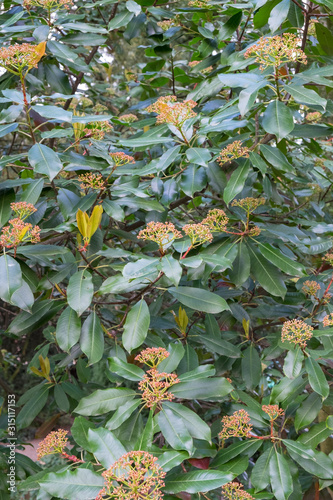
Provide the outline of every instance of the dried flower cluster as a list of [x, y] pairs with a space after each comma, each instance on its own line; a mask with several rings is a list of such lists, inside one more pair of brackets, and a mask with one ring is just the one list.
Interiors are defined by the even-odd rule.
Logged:
[[222, 489], [223, 499], [226, 500], [255, 500], [253, 496], [244, 490], [244, 488], [242, 484], [235, 482], [230, 482], [223, 486]]
[[147, 112], [154, 112], [158, 114], [157, 119], [158, 124], [164, 123], [168, 123], [178, 128], [181, 128], [185, 121], [197, 115], [192, 109], [198, 104], [192, 100], [188, 100], [181, 102], [176, 102], [178, 97], [172, 96], [164, 96], [166, 97], [161, 97], [153, 104], [147, 107]]
[[230, 416], [226, 416], [222, 418], [223, 427], [219, 435], [220, 440], [224, 440], [233, 437], [250, 437], [252, 432], [252, 424], [250, 424], [250, 417], [247, 411], [243, 409], [236, 411]]
[[311, 122], [317, 122], [321, 119], [322, 115], [320, 112], [317, 111], [308, 113], [307, 114], [305, 117], [306, 121]]
[[118, 120], [128, 123], [132, 123], [138, 120], [138, 118], [133, 114], [126, 114], [119, 116]]
[[135, 357], [135, 360], [147, 365], [153, 368], [156, 368], [163, 360], [168, 358], [170, 354], [166, 349], [153, 347], [154, 348], [148, 348], [144, 350], [139, 354]]
[[282, 329], [281, 336], [282, 342], [288, 341], [305, 349], [307, 341], [311, 338], [313, 334], [313, 327], [307, 324], [304, 321], [295, 319], [284, 322]]
[[131, 451], [120, 458], [107, 470], [101, 474], [105, 480], [105, 485], [98, 495], [95, 500], [101, 500], [104, 498], [118, 500], [160, 500], [164, 497], [160, 489], [164, 487], [164, 481], [165, 474], [163, 470], [157, 463], [157, 458], [147, 452], [141, 451]]
[[207, 225], [211, 232], [224, 232], [229, 221], [229, 219], [226, 215], [224, 211], [220, 209], [213, 209], [208, 212], [208, 213], [207, 217], [202, 220], [202, 224]]
[[21, 218], [17, 218], [9, 220], [9, 226], [2, 227], [2, 233], [0, 237], [0, 246], [7, 248], [15, 248], [16, 253], [16, 248], [20, 243], [24, 243], [30, 241], [31, 243], [35, 243], [40, 241], [40, 230], [39, 226], [33, 226], [29, 223], [25, 223]]
[[269, 417], [271, 421], [275, 420], [280, 416], [284, 415], [284, 410], [279, 408], [279, 406], [277, 405], [264, 405], [263, 404], [262, 409]]
[[95, 140], [103, 140], [106, 133], [109, 133], [113, 128], [111, 124], [107, 121], [95, 121], [97, 122], [92, 122], [87, 125], [88, 126], [83, 129], [84, 136], [89, 137]]
[[303, 284], [302, 288], [302, 292], [306, 295], [311, 296], [316, 296], [317, 292], [321, 289], [320, 284], [315, 281], [310, 280], [306, 280]]
[[18, 75], [22, 74], [24, 70], [28, 71], [34, 67], [37, 68], [38, 63], [41, 58], [41, 54], [39, 50], [38, 51], [38, 46], [26, 43], [21, 44], [16, 44], [5, 47], [5, 46], [0, 49], [0, 66], [13, 73]]
[[307, 61], [305, 53], [300, 48], [301, 41], [295, 34], [285, 33], [281, 36], [277, 35], [272, 37], [263, 37], [255, 44], [249, 47], [244, 54], [245, 58], [254, 57], [256, 62], [260, 64], [260, 69], [263, 70], [268, 67], [273, 67], [277, 68], [283, 64], [290, 62], [300, 62], [306, 65]]
[[245, 147], [242, 147], [242, 145], [241, 141], [234, 141], [234, 142], [230, 144], [220, 152], [220, 155], [217, 160], [220, 164], [221, 166], [225, 163], [241, 157], [249, 157], [249, 148]]
[[78, 175], [78, 179], [81, 183], [80, 185], [81, 189], [91, 189], [101, 191], [99, 190], [105, 189], [105, 183], [101, 174], [87, 173], [79, 176]]
[[193, 248], [206, 242], [210, 242], [213, 240], [213, 236], [208, 226], [203, 223], [191, 224], [184, 225], [182, 229], [186, 235], [190, 238], [191, 242], [191, 247]]
[[175, 227], [172, 223], [166, 222], [165, 223], [152, 221], [147, 224], [147, 227], [139, 232], [138, 237], [140, 239], [149, 240], [154, 242], [158, 244], [161, 254], [163, 255], [167, 246], [173, 242], [174, 240], [182, 237], [182, 235]]
[[164, 32], [173, 27], [177, 27], [180, 26], [180, 21], [177, 17], [177, 15], [174, 19], [162, 20], [164, 21], [157, 22], [157, 24]]
[[25, 202], [14, 202], [10, 204], [10, 206], [12, 210], [19, 219], [24, 220], [32, 214], [36, 212], [37, 210], [34, 206], [33, 204], [23, 201]]
[[264, 204], [265, 203], [265, 199], [263, 198], [259, 198], [248, 197], [238, 200], [233, 200], [232, 205], [241, 208], [249, 214], [255, 211], [259, 206]]
[[173, 400], [175, 396], [171, 393], [167, 392], [169, 388], [176, 384], [180, 382], [176, 374], [162, 372], [158, 372], [155, 368], [151, 368], [153, 369], [148, 370], [141, 381], [139, 383], [139, 390], [142, 391], [142, 399], [144, 402], [146, 407], [151, 408], [156, 407], [160, 407], [160, 403], [164, 401], [169, 401]]
[[326, 327], [333, 326], [333, 313], [329, 313], [331, 314], [326, 315], [323, 320], [323, 326]]
[[50, 454], [59, 453], [63, 453], [64, 449], [67, 445], [68, 441], [67, 434], [69, 432], [63, 429], [59, 429], [48, 434], [45, 439], [40, 442], [37, 449], [37, 459], [39, 460], [43, 457]]
[[59, 10], [62, 8], [64, 8], [68, 10], [73, 5], [73, 1], [71, 0], [23, 0], [23, 6], [28, 10], [30, 10], [32, 6], [33, 7], [39, 7], [45, 9], [49, 11], [54, 11]]
[[134, 157], [133, 157], [122, 152], [117, 152], [113, 153], [110, 153], [109, 155], [112, 160], [117, 167], [125, 165], [130, 163], [134, 164], [135, 162]]

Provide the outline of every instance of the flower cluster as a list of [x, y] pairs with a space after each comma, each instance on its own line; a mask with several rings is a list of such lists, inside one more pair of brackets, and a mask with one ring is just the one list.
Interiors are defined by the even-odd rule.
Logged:
[[323, 326], [326, 327], [333, 326], [333, 313], [328, 314], [330, 315], [326, 315], [323, 319]]
[[[210, 66], [201, 70], [199, 71], [203, 74], [209, 74], [213, 70], [213, 66]], [[200, 61], [191, 61], [190, 63], [189, 61], [189, 65], [192, 69], [193, 68], [198, 65]]]
[[186, 235], [190, 238], [191, 242], [191, 246], [192, 248], [198, 245], [200, 245], [206, 242], [210, 242], [213, 240], [213, 236], [211, 232], [209, 227], [203, 223], [191, 224], [184, 225], [182, 229]]
[[109, 111], [108, 110], [107, 106], [104, 105], [100, 103], [96, 103], [94, 107], [92, 108], [94, 112], [99, 113], [101, 113], [105, 111]]
[[173, 19], [163, 20], [164, 21], [157, 22], [157, 24], [164, 32], [171, 28], [172, 27], [176, 27], [180, 26], [180, 21], [177, 17], [177, 16]]
[[302, 292], [306, 295], [312, 296], [316, 296], [317, 292], [321, 289], [320, 284], [315, 281], [310, 280], [306, 280], [303, 284], [302, 288]]
[[73, 1], [71, 0], [23, 0], [23, 5], [28, 11], [32, 7], [40, 7], [50, 11], [60, 10], [62, 8], [68, 9], [73, 5]]
[[105, 183], [101, 174], [87, 173], [79, 176], [78, 175], [78, 179], [81, 183], [80, 185], [81, 189], [88, 189], [99, 190], [105, 189]]
[[189, 7], [193, 7], [203, 9], [210, 9], [214, 7], [207, 2], [210, 0], [190, 0], [188, 4]]
[[234, 141], [234, 142], [230, 144], [220, 152], [220, 155], [217, 160], [219, 162], [221, 166], [225, 163], [241, 157], [249, 157], [249, 148], [245, 147], [242, 147], [242, 145], [241, 141]]
[[315, 27], [316, 25], [319, 21], [316, 19], [311, 19], [309, 24], [308, 31], [308, 35], [315, 37], [316, 35], [316, 31]]
[[59, 453], [63, 453], [64, 449], [67, 446], [68, 438], [66, 437], [69, 432], [63, 429], [59, 429], [58, 431], [54, 431], [48, 434], [44, 440], [39, 443], [37, 450], [37, 459], [39, 460], [43, 457], [50, 454]]
[[147, 225], [147, 227], [139, 232], [138, 237], [140, 239], [149, 240], [154, 242], [158, 244], [161, 254], [163, 255], [165, 251], [165, 247], [170, 244], [176, 239], [181, 238], [182, 234], [175, 228], [174, 224], [167, 222], [164, 223], [151, 221]]
[[332, 253], [328, 252], [330, 253], [325, 254], [324, 259], [323, 257], [324, 262], [326, 262], [332, 266], [333, 266], [333, 253]]
[[109, 153], [109, 155], [116, 166], [117, 167], [125, 165], [130, 163], [134, 164], [135, 162], [134, 157], [133, 157], [122, 152], [117, 152], [113, 153]]
[[198, 104], [192, 100], [188, 100], [181, 102], [176, 102], [178, 97], [172, 96], [164, 96], [166, 97], [161, 97], [153, 104], [147, 107], [147, 112], [154, 112], [158, 114], [156, 122], [159, 124], [164, 123], [168, 123], [175, 126], [175, 127], [180, 128], [183, 124], [188, 119], [196, 116], [196, 114], [192, 109]]
[[111, 124], [107, 121], [96, 121], [98, 122], [93, 122], [88, 124], [83, 130], [84, 136], [86, 137], [90, 137], [95, 140], [103, 140], [104, 137], [106, 133], [110, 132], [113, 128]]
[[254, 497], [243, 489], [244, 488], [242, 484], [235, 482], [230, 482], [223, 486], [222, 489], [223, 498], [226, 500], [254, 500]]
[[232, 202], [232, 206], [236, 206], [243, 209], [245, 211], [249, 214], [255, 211], [259, 206], [264, 204], [266, 199], [262, 198], [258, 198], [248, 197], [239, 200], [235, 200]]
[[41, 58], [41, 54], [39, 50], [38, 51], [38, 46], [26, 43], [21, 44], [16, 44], [5, 47], [5, 46], [0, 49], [0, 66], [15, 74], [19, 75], [23, 73], [23, 69], [28, 71], [34, 67], [37, 68], [38, 63]]
[[252, 432], [252, 424], [250, 424], [250, 417], [247, 411], [243, 409], [236, 411], [230, 416], [226, 416], [222, 418], [223, 427], [219, 435], [220, 440], [227, 439], [231, 437], [250, 437]]
[[279, 406], [277, 405], [264, 405], [263, 404], [262, 409], [269, 417], [271, 421], [275, 420], [280, 416], [284, 415], [284, 410], [279, 408]]
[[175, 396], [171, 393], [167, 392], [169, 388], [176, 384], [180, 382], [176, 374], [162, 372], [158, 372], [155, 368], [151, 368], [153, 369], [148, 370], [141, 381], [139, 383], [139, 390], [142, 391], [142, 399], [145, 403], [145, 406], [149, 408], [155, 407], [157, 405], [159, 408], [160, 403], [164, 401], [169, 401], [173, 400]]
[[126, 114], [119, 116], [119, 120], [124, 122], [127, 123], [132, 123], [138, 120], [138, 118], [133, 114]]
[[313, 333], [313, 327], [305, 323], [303, 320], [291, 320], [284, 322], [281, 334], [281, 339], [283, 343], [287, 341], [304, 348], [306, 347], [306, 342], [312, 337]]
[[25, 202], [14, 202], [10, 204], [10, 206], [12, 210], [19, 219], [24, 220], [32, 214], [37, 211], [33, 204], [23, 201]]
[[320, 112], [316, 111], [315, 112], [311, 112], [306, 115], [305, 118], [308, 122], [317, 122], [321, 119], [322, 115]]
[[261, 231], [261, 229], [257, 226], [252, 227], [248, 232], [248, 235], [251, 237], [255, 237], [260, 235]]
[[148, 348], [144, 350], [139, 354], [135, 357], [135, 360], [147, 365], [153, 368], [156, 368], [164, 359], [168, 358], [170, 354], [166, 349], [153, 347], [154, 348]]
[[2, 227], [2, 233], [0, 237], [0, 246], [8, 248], [15, 248], [15, 254], [16, 252], [16, 248], [20, 243], [24, 243], [28, 241], [35, 243], [40, 241], [40, 229], [37, 225], [33, 226], [29, 223], [25, 223], [22, 219], [18, 218], [13, 219], [9, 220], [9, 226]]
[[306, 56], [302, 49], [299, 48], [301, 41], [295, 34], [285, 33], [281, 36], [277, 35], [269, 38], [265, 37], [260, 38], [258, 42], [248, 48], [244, 54], [245, 58], [254, 57], [256, 62], [260, 64], [260, 69], [263, 70], [268, 67], [272, 66], [277, 68], [283, 64], [290, 62], [300, 62], [306, 65], [307, 61]]
[[163, 470], [157, 463], [157, 458], [147, 452], [141, 451], [131, 451], [118, 459], [109, 469], [102, 473], [105, 480], [105, 485], [95, 500], [101, 500], [105, 498], [117, 500], [160, 500], [164, 497], [160, 489], [164, 487], [164, 478], [166, 474]]
[[221, 232], [225, 231], [227, 225], [229, 220], [224, 211], [220, 209], [213, 209], [208, 212], [208, 214], [206, 218], [202, 220], [202, 224], [208, 226], [211, 232]]

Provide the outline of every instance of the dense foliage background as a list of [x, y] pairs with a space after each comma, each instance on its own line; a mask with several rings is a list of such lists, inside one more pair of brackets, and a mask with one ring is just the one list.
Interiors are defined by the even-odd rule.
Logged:
[[[333, 69], [332, 0], [272, 0], [232, 1], [90, 0], [4, 0], [1, 5], [0, 145], [2, 149], [0, 195], [0, 315], [1, 319], [0, 382], [2, 412], [0, 419], [0, 498], [39, 499], [95, 499], [106, 480], [105, 498], [198, 499], [331, 499], [333, 495], [333, 397], [332, 393], [333, 305], [330, 289], [333, 271], [332, 236], [332, 108]], [[69, 449], [62, 433], [52, 434], [41, 444], [38, 463], [16, 453], [16, 491], [8, 491], [8, 465], [7, 396], [13, 394], [17, 397], [17, 446], [61, 428], [68, 429]], [[135, 491], [123, 484], [114, 464], [122, 465], [129, 451], [144, 472]]]

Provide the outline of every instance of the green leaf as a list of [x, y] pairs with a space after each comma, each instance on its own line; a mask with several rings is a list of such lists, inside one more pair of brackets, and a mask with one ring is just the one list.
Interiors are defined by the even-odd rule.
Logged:
[[62, 312], [57, 322], [56, 333], [56, 338], [59, 345], [62, 350], [69, 352], [72, 346], [76, 344], [79, 340], [81, 331], [81, 321], [77, 314], [74, 310], [68, 307]]
[[0, 257], [0, 298], [6, 302], [10, 302], [11, 295], [22, 286], [22, 274], [20, 266], [18, 262], [7, 254], [5, 254]]
[[168, 409], [173, 412], [173, 414], [178, 416], [182, 420], [183, 424], [187, 429], [191, 437], [205, 440], [211, 443], [211, 432], [210, 428], [198, 415], [188, 408], [178, 403], [164, 402], [163, 405], [163, 409], [166, 410]]
[[116, 220], [121, 222], [124, 220], [125, 216], [124, 210], [116, 203], [114, 201], [110, 200], [103, 200], [103, 208], [109, 217], [111, 217]]
[[310, 384], [313, 390], [317, 393], [321, 395], [323, 399], [327, 398], [329, 394], [329, 388], [328, 383], [324, 374], [318, 362], [313, 359], [312, 357], [308, 357], [305, 362], [305, 368], [307, 372]]
[[121, 13], [117, 15], [109, 22], [108, 29], [110, 31], [114, 30], [127, 25], [134, 15], [133, 13], [126, 10]]
[[95, 312], [93, 312], [87, 317], [82, 326], [82, 330], [80, 340], [80, 346], [82, 351], [88, 358], [89, 364], [93, 364], [98, 362], [102, 358], [104, 350], [104, 335], [99, 318]]
[[145, 426], [144, 431], [143, 431], [135, 445], [134, 449], [137, 450], [148, 450], [151, 448], [153, 440], [154, 434], [154, 410], [150, 409], [148, 419]]
[[173, 386], [171, 391], [177, 398], [188, 399], [215, 400], [223, 398], [225, 396], [230, 393], [233, 389], [232, 385], [224, 378], [220, 377], [213, 377], [215, 378], [203, 379], [197, 381], [181, 382]]
[[248, 248], [251, 260], [251, 270], [255, 279], [266, 291], [275, 296], [284, 297], [286, 293], [286, 287], [283, 280], [281, 275], [271, 263], [263, 257], [253, 245], [249, 243], [246, 244]]
[[271, 393], [270, 404], [281, 403], [284, 407], [294, 401], [296, 396], [305, 388], [306, 384], [306, 380], [303, 379], [301, 375], [296, 378], [291, 380], [292, 379], [285, 378], [281, 379], [279, 383], [274, 386]]
[[188, 453], [183, 451], [169, 451], [162, 453], [159, 457], [157, 463], [165, 472], [167, 472], [176, 466], [181, 464], [187, 457], [188, 459]]
[[317, 416], [321, 408], [322, 404], [320, 395], [316, 393], [312, 393], [302, 402], [301, 406], [297, 409], [295, 417], [295, 428], [297, 432], [302, 428], [307, 426], [313, 422]]
[[189, 165], [186, 169], [181, 176], [180, 188], [184, 191], [185, 194], [192, 197], [195, 192], [199, 192], [205, 187], [207, 180], [206, 169], [203, 167], [198, 168], [196, 165]]
[[287, 257], [279, 250], [275, 248], [268, 243], [263, 243], [263, 244], [259, 242], [259, 249], [261, 254], [268, 260], [273, 264], [284, 272], [293, 276], [302, 276], [307, 275], [305, 267], [301, 264]]
[[254, 345], [252, 343], [243, 353], [241, 368], [242, 366], [242, 377], [248, 390], [253, 389], [259, 385], [260, 380], [262, 371], [261, 366], [261, 361], [258, 353]]
[[205, 167], [211, 159], [211, 154], [209, 150], [207, 149], [195, 147], [193, 148], [188, 148], [186, 151], [186, 156], [189, 162], [193, 163], [197, 165], [201, 165]]
[[125, 403], [114, 413], [110, 420], [105, 424], [107, 428], [111, 430], [118, 429], [133, 413], [141, 404], [142, 406], [142, 400], [132, 400]]
[[225, 40], [229, 38], [235, 31], [239, 25], [241, 21], [242, 17], [242, 12], [240, 11], [235, 13], [232, 17], [230, 17], [226, 23], [222, 24], [220, 28], [219, 27], [219, 32], [218, 39], [221, 40]]
[[332, 479], [333, 473], [333, 462], [331, 458], [322, 452], [311, 450], [308, 446], [301, 443], [290, 440], [282, 440], [292, 458], [302, 467], [308, 472], [321, 479]]
[[318, 93], [311, 89], [306, 88], [302, 86], [298, 86], [293, 84], [285, 85], [285, 90], [293, 97], [295, 101], [301, 104], [320, 106], [325, 110], [327, 103], [326, 99], [319, 96]]
[[225, 300], [221, 297], [209, 291], [197, 288], [180, 286], [177, 288], [169, 288], [168, 292], [181, 303], [190, 308], [195, 310], [215, 314], [229, 309], [229, 308]]
[[214, 459], [211, 464], [212, 467], [219, 467], [228, 462], [232, 459], [240, 455], [245, 454], [250, 457], [260, 448], [263, 443], [261, 440], [255, 439], [239, 442], [235, 442], [226, 448], [219, 451]]
[[286, 19], [287, 18], [290, 6], [290, 0], [283, 0], [277, 4], [271, 11], [270, 16], [268, 22], [271, 32], [274, 33]]
[[54, 395], [55, 401], [57, 405], [60, 410], [66, 413], [68, 413], [70, 409], [70, 404], [67, 396], [65, 392], [60, 384], [56, 384], [54, 388]]
[[88, 437], [88, 433], [89, 429], [93, 429], [95, 427], [94, 424], [83, 417], [80, 416], [75, 418], [74, 422], [71, 428], [71, 432], [72, 436], [76, 443], [84, 449], [91, 452], [89, 445]]
[[67, 500], [89, 500], [95, 498], [104, 485], [104, 480], [100, 473], [95, 473], [89, 469], [79, 468], [75, 470], [67, 470], [63, 472], [53, 473], [48, 474], [38, 481], [42, 489], [52, 496], [61, 498]]
[[117, 409], [122, 405], [136, 396], [136, 392], [130, 389], [124, 388], [111, 389], [97, 390], [88, 396], [81, 399], [78, 406], [75, 408], [75, 412], [81, 415], [88, 416], [92, 416], [101, 415]]
[[207, 492], [220, 487], [233, 480], [234, 476], [233, 474], [220, 471], [210, 470], [208, 471], [195, 471], [183, 474], [178, 473], [168, 476], [167, 480], [165, 481], [166, 485], [164, 489], [167, 493], [173, 493], [175, 494], [184, 491], [191, 494], [202, 492]]
[[167, 278], [176, 286], [177, 286], [181, 278], [182, 274], [182, 268], [179, 263], [179, 261], [175, 259], [170, 255], [166, 254], [168, 255], [163, 256], [161, 260], [161, 268], [160, 266], [161, 271], [163, 271]]
[[88, 434], [87, 439], [89, 446], [89, 451], [94, 454], [98, 461], [102, 464], [104, 468], [108, 469], [117, 460], [123, 455], [126, 454], [126, 450], [119, 440], [114, 436], [112, 432], [104, 428], [101, 427], [97, 429], [88, 429]]
[[273, 453], [275, 453], [275, 448], [272, 446], [264, 452], [257, 460], [252, 471], [251, 476], [251, 482], [254, 487], [258, 490], [264, 490], [270, 482], [269, 469], [270, 461]]
[[176, 450], [186, 450], [191, 454], [193, 450], [193, 440], [187, 429], [184, 425], [183, 420], [170, 409], [168, 408], [164, 408], [164, 404], [162, 410], [158, 414], [158, 424], [161, 431], [167, 442]]
[[128, 363], [124, 361], [117, 357], [108, 358], [108, 364], [110, 371], [115, 373], [120, 376], [128, 380], [139, 382], [143, 377], [145, 372], [140, 368], [132, 363]]
[[284, 172], [292, 172], [293, 168], [291, 164], [290, 164], [285, 156], [278, 148], [265, 145], [261, 145], [260, 150], [266, 160], [279, 170], [281, 170]]
[[18, 125], [18, 123], [11, 123], [13, 124], [8, 124], [0, 125], [0, 137], [3, 137], [17, 129]]
[[32, 292], [28, 284], [24, 281], [23, 280], [21, 287], [16, 290], [15, 291], [12, 295], [10, 301], [10, 303], [18, 307], [23, 310], [30, 312], [35, 300]]
[[[263, 116], [262, 125], [265, 131], [276, 136], [279, 141], [287, 136], [293, 130], [294, 126], [293, 116], [291, 112], [287, 106], [277, 99], [269, 104], [265, 111]], [[289, 7], [289, 0], [284, 0], [280, 3], [282, 4], [286, 1]]]
[[288, 378], [293, 379], [297, 377], [301, 373], [304, 357], [304, 355], [299, 347], [293, 350], [290, 350], [285, 358], [283, 368], [284, 373]]
[[[330, 30], [325, 26], [322, 23], [318, 23], [318, 26], [315, 26], [316, 36], [321, 47], [326, 54], [332, 56], [333, 54], [333, 36]], [[332, 10], [333, 5], [331, 5], [330, 10]], [[325, 5], [327, 5], [326, 3], [325, 1]]]
[[237, 246], [238, 253], [236, 258], [233, 263], [233, 268], [229, 271], [229, 275], [232, 282], [238, 287], [242, 285], [249, 277], [250, 273], [250, 257], [245, 244], [241, 241]]
[[274, 495], [277, 500], [287, 500], [293, 491], [293, 481], [290, 472], [289, 466], [282, 454], [274, 450], [269, 463], [269, 475], [270, 481]]
[[[66, 122], [70, 123], [72, 120], [72, 112], [66, 111], [61, 107], [49, 105], [34, 105], [36, 106], [32, 106], [32, 109], [43, 117], [50, 119], [53, 121]], [[67, 47], [63, 45], [63, 47], [67, 48]]]
[[131, 309], [127, 316], [124, 326], [124, 331], [122, 337], [122, 341], [125, 348], [128, 352], [130, 352], [138, 347], [142, 345], [147, 335], [150, 322], [150, 315], [148, 307], [145, 301], [142, 299], [134, 305]]
[[301, 443], [306, 446], [310, 447], [314, 450], [318, 445], [320, 443], [327, 439], [332, 433], [332, 428], [328, 427], [327, 422], [333, 416], [329, 416], [326, 422], [322, 422], [313, 426], [306, 432], [300, 436], [297, 440], [297, 442]]
[[244, 164], [238, 167], [232, 174], [223, 193], [223, 198], [224, 202], [228, 205], [242, 190], [249, 173], [250, 167], [250, 163], [248, 159]]
[[41, 411], [47, 403], [50, 386], [43, 383], [39, 386], [38, 391], [34, 392], [34, 396], [24, 405], [17, 416], [16, 425], [18, 429], [22, 429], [28, 427], [32, 423], [35, 418]]
[[179, 342], [169, 345], [167, 350], [171, 354], [159, 364], [157, 368], [159, 372], [165, 372], [170, 373], [177, 369], [180, 362], [184, 356], [185, 352], [183, 345]]
[[93, 296], [94, 291], [93, 287], [92, 278], [91, 274], [89, 272], [82, 270], [84, 271], [79, 271], [72, 275], [69, 281], [67, 292], [67, 298], [69, 306], [75, 311], [77, 312], [78, 316], [81, 316], [84, 311], [90, 306]]
[[46, 146], [41, 144], [35, 144], [29, 151], [28, 155], [28, 159], [30, 164], [33, 168], [35, 172], [46, 175], [51, 181], [62, 169], [62, 164], [57, 154], [53, 150]]
[[229, 358], [239, 358], [241, 355], [239, 348], [235, 346], [229, 342], [224, 340], [220, 338], [212, 337], [209, 335], [203, 335], [198, 339], [209, 351], [225, 356]]
[[56, 303], [49, 300], [45, 300], [43, 301], [37, 302], [33, 305], [31, 313], [29, 312], [23, 312], [17, 315], [11, 323], [8, 328], [8, 332], [17, 335], [23, 335], [28, 333], [34, 329], [37, 330], [41, 326], [51, 319], [63, 306], [63, 304], [58, 302]]

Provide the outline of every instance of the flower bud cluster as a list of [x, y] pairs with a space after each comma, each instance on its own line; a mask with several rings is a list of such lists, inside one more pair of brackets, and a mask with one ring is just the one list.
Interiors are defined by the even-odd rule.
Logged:
[[32, 6], [33, 7], [39, 7], [45, 9], [49, 11], [55, 11], [64, 8], [68, 10], [73, 5], [73, 1], [71, 0], [23, 0], [23, 6], [28, 10], [30, 10]]
[[109, 499], [120, 500], [162, 500], [163, 496], [161, 490], [164, 486], [164, 479], [166, 474], [163, 470], [157, 463], [157, 458], [145, 451], [131, 451], [118, 459], [109, 469], [102, 473], [105, 480], [105, 486], [99, 493], [95, 500]]
[[242, 484], [235, 482], [230, 482], [223, 486], [222, 488], [223, 500], [255, 500], [254, 497], [243, 489], [244, 488]]
[[282, 342], [290, 342], [300, 346], [301, 348], [305, 348], [307, 344], [307, 340], [311, 338], [313, 334], [313, 327], [307, 324], [304, 321], [295, 319], [284, 322], [281, 334], [281, 338]]
[[177, 27], [181, 24], [180, 20], [177, 15], [175, 18], [161, 21], [157, 22], [157, 24], [164, 32], [173, 27]]
[[223, 416], [222, 421], [223, 427], [219, 435], [220, 440], [224, 440], [233, 437], [250, 437], [253, 429], [252, 424], [250, 424], [250, 417], [247, 411], [243, 409], [236, 411], [230, 416]]
[[2, 227], [2, 233], [0, 237], [0, 246], [7, 248], [16, 248], [20, 243], [24, 243], [29, 241], [32, 243], [36, 243], [40, 241], [40, 229], [38, 225], [34, 226], [30, 223], [25, 223], [22, 219], [18, 218], [13, 219], [9, 220], [9, 226]]
[[146, 407], [151, 408], [156, 407], [156, 406], [160, 408], [160, 403], [164, 401], [172, 401], [175, 397], [171, 392], [167, 392], [169, 388], [176, 384], [180, 382], [176, 374], [169, 373], [163, 372], [158, 372], [155, 368], [151, 368], [153, 369], [148, 370], [141, 381], [139, 383], [138, 388], [142, 393], [141, 397], [144, 402]]
[[323, 318], [323, 325], [324, 327], [328, 327], [333, 326], [333, 313], [331, 313], [327, 315]]
[[182, 229], [186, 235], [190, 238], [191, 242], [191, 247], [193, 248], [198, 245], [200, 245], [206, 242], [210, 242], [213, 240], [213, 236], [211, 232], [209, 227], [203, 223], [196, 223], [184, 225]]
[[83, 129], [83, 135], [87, 137], [89, 137], [95, 140], [103, 140], [106, 133], [109, 133], [113, 128], [111, 124], [107, 121], [95, 121], [97, 122], [92, 122], [87, 125], [88, 126]]
[[235, 200], [232, 202], [232, 206], [236, 206], [243, 209], [245, 211], [249, 214], [250, 213], [254, 212], [259, 206], [264, 204], [265, 203], [265, 199], [263, 198], [259, 198], [247, 197], [239, 200]]
[[78, 175], [78, 179], [81, 183], [80, 185], [81, 189], [91, 189], [101, 191], [99, 190], [105, 189], [105, 183], [101, 174], [87, 173], [79, 176]]
[[333, 253], [330, 252], [324, 255], [326, 256], [323, 257], [323, 261], [326, 262], [332, 266], [333, 266]]
[[212, 232], [224, 232], [229, 221], [229, 219], [226, 215], [224, 211], [220, 209], [213, 209], [208, 212], [208, 213], [207, 217], [202, 220], [202, 224], [206, 225], [210, 230]]
[[116, 152], [114, 153], [109, 153], [110, 158], [111, 158], [114, 163], [116, 167], [123, 166], [130, 163], [134, 164], [135, 162], [134, 157], [133, 157], [122, 152]]
[[32, 214], [36, 212], [37, 210], [34, 206], [33, 204], [23, 201], [25, 202], [14, 202], [10, 204], [10, 206], [12, 210], [19, 219], [24, 220]]
[[225, 163], [241, 157], [249, 157], [249, 148], [245, 147], [242, 147], [242, 145], [241, 141], [234, 141], [234, 142], [230, 144], [220, 152], [220, 155], [217, 160], [220, 165], [221, 166], [225, 164]]
[[151, 221], [147, 225], [147, 227], [139, 232], [138, 237], [140, 239], [149, 240], [154, 242], [158, 244], [161, 253], [164, 254], [166, 246], [170, 244], [176, 239], [180, 238], [183, 236], [175, 227], [173, 223], [167, 222], [164, 223]]
[[302, 288], [302, 292], [306, 295], [311, 296], [316, 296], [318, 291], [321, 289], [320, 284], [315, 281], [311, 280], [306, 280], [303, 284]]
[[160, 97], [155, 103], [151, 105], [146, 108], [148, 112], [153, 112], [158, 114], [157, 118], [156, 123], [160, 124], [164, 123], [168, 123], [178, 128], [182, 126], [186, 120], [196, 116], [196, 113], [192, 109], [198, 104], [192, 100], [188, 100], [181, 102], [176, 102], [178, 97], [172, 96], [166, 96], [164, 97]]
[[22, 74], [23, 70], [29, 70], [33, 68], [37, 68], [38, 63], [41, 58], [41, 54], [39, 51], [37, 46], [27, 43], [21, 44], [16, 44], [8, 46], [3, 46], [0, 50], [0, 66], [15, 74]]
[[124, 122], [127, 123], [132, 123], [138, 120], [138, 118], [133, 114], [125, 114], [118, 117], [119, 120]]
[[277, 405], [264, 405], [263, 404], [262, 409], [269, 417], [271, 421], [272, 421], [276, 420], [279, 416], [283, 416], [284, 414], [284, 410], [279, 408], [279, 406]]
[[69, 432], [63, 429], [59, 429], [48, 434], [45, 439], [40, 442], [37, 449], [37, 459], [39, 460], [45, 456], [51, 454], [58, 453], [62, 453], [67, 445], [68, 441], [67, 434]]
[[249, 47], [244, 54], [245, 58], [254, 57], [256, 62], [260, 64], [260, 69], [263, 70], [268, 67], [273, 67], [277, 68], [283, 64], [290, 62], [300, 62], [306, 65], [307, 61], [305, 53], [300, 47], [301, 41], [295, 34], [285, 33], [281, 36], [277, 35], [272, 37], [263, 37], [255, 44]]
[[311, 112], [306, 114], [305, 118], [307, 122], [317, 122], [321, 119], [322, 115], [320, 112], [316, 111], [315, 112]]
[[164, 360], [168, 358], [170, 354], [166, 349], [153, 347], [154, 348], [148, 348], [144, 350], [139, 354], [135, 357], [135, 360], [147, 365], [153, 368], [155, 368]]
[[193, 7], [203, 9], [211, 9], [214, 7], [207, 2], [210, 0], [190, 0], [188, 4], [189, 7]]

